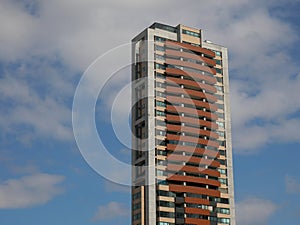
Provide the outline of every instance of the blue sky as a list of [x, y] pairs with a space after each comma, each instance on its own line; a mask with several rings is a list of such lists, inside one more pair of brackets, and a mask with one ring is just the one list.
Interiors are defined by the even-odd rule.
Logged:
[[[296, 224], [300, 214], [300, 176], [298, 167], [300, 134], [300, 100], [298, 96], [300, 88], [300, 47], [299, 43], [300, 29], [300, 0], [250, 1], [246, 0], [210, 1], [139, 1], [131, 0], [118, 2], [93, 0], [80, 1], [60, 0], [45, 1], [39, 0], [1, 0], [0, 5], [0, 144], [0, 224], [9, 225], [70, 224], [74, 225], [91, 224], [113, 224], [124, 225], [130, 223], [130, 193], [128, 187], [114, 184], [97, 173], [85, 162], [76, 144], [72, 128], [72, 102], [77, 85], [84, 72], [95, 59], [120, 45], [129, 43], [132, 37], [155, 21], [176, 25], [180, 23], [203, 29], [205, 38], [228, 47], [231, 90], [235, 188], [238, 225], [271, 225]], [[121, 161], [128, 162], [130, 154], [123, 140], [129, 133], [119, 131], [121, 142], [116, 138], [110, 116], [110, 110], [114, 105], [113, 121], [119, 121], [121, 131], [127, 129], [129, 96], [128, 91], [117, 95], [130, 79], [129, 69], [125, 68], [117, 72], [100, 94], [95, 113], [100, 138], [111, 154]], [[105, 82], [107, 75], [103, 72], [93, 81], [100, 84]], [[117, 180], [127, 178], [123, 173], [117, 174], [112, 172], [108, 177]]]

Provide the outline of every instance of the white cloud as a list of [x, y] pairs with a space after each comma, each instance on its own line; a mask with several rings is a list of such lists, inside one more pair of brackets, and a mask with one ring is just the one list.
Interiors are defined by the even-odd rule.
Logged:
[[111, 201], [113, 202], [109, 202], [107, 205], [99, 206], [97, 211], [92, 219], [92, 221], [106, 220], [117, 219], [115, 218], [125, 217], [129, 217], [130, 213], [129, 208], [123, 204], [122, 203]]
[[[295, 116], [300, 109], [300, 100], [295, 93], [297, 93], [300, 88], [300, 75], [293, 78], [282, 77], [275, 80], [271, 80], [256, 87], [247, 86], [247, 82], [232, 82], [232, 91], [231, 95], [234, 138], [234, 145], [238, 153], [252, 153], [261, 149], [264, 145], [276, 142], [300, 142], [300, 137], [297, 131], [300, 121], [299, 117]], [[256, 89], [258, 89], [256, 93], [248, 93]]]
[[[4, 4], [13, 9], [11, 13], [2, 15], [4, 21], [14, 21], [17, 14], [26, 15], [30, 20], [19, 19], [26, 24], [15, 23], [11, 26], [19, 32], [26, 30], [30, 36], [24, 41], [22, 32], [18, 37], [17, 45], [7, 37], [6, 46], [14, 47], [18, 50], [17, 58], [27, 53], [31, 54], [48, 54], [59, 53], [68, 64], [78, 69], [84, 69], [98, 56], [119, 44], [128, 42], [133, 36], [156, 20], [176, 25], [176, 23], [185, 23], [194, 26], [202, 26], [213, 40], [224, 43], [241, 56], [253, 56], [257, 48], [264, 49], [273, 44], [280, 44], [289, 40], [293, 35], [289, 26], [270, 16], [268, 12], [268, 3], [261, 3], [261, 1], [230, 1], [225, 5], [220, 6], [217, 0], [198, 7], [198, 1], [192, 1], [188, 5], [180, 1], [168, 1], [160, 2], [160, 7], [146, 2], [132, 3], [136, 1], [126, 1], [115, 3], [104, 1], [88, 0], [83, 2], [66, 0], [62, 1], [52, 0], [54, 1], [36, 1], [38, 16], [31, 16], [23, 5], [8, 1]], [[173, 14], [164, 14], [165, 9], [171, 2], [173, 6]], [[31, 20], [37, 24], [30, 29], [25, 29], [30, 26]], [[14, 32], [5, 31], [5, 35], [15, 36]], [[132, 20], [132, 13], [141, 20]], [[280, 37], [282, 33], [288, 34], [284, 40]], [[28, 46], [26, 51], [22, 47], [17, 48], [18, 45]], [[189, 14], [181, 13], [184, 8]], [[32, 42], [26, 45], [27, 39]], [[7, 58], [3, 54], [3, 59]]]
[[22, 135], [22, 126], [31, 131], [31, 136], [39, 136], [55, 138], [61, 140], [69, 140], [72, 136], [70, 123], [71, 121], [70, 116], [71, 112], [65, 103], [48, 95], [49, 96], [44, 96], [36, 90], [30, 86], [28, 81], [7, 76], [0, 79], [0, 92], [1, 94], [0, 101], [7, 106], [1, 109], [0, 127], [4, 133], [16, 135], [17, 136]]
[[[296, 42], [299, 35], [289, 22], [283, 21], [271, 14], [269, 9], [286, 3], [282, 1], [266, 1], [230, 0], [224, 4], [214, 1], [199, 5], [199, 1], [191, 1], [187, 4], [178, 0], [160, 2], [159, 7], [151, 2], [131, 1], [114, 2], [94, 0], [80, 1], [63, 0], [43, 1], [39, 0], [31, 1], [31, 7], [36, 8], [36, 14], [30, 14], [28, 8], [17, 1], [4, 0], [0, 4], [0, 38], [0, 49], [0, 58], [3, 62], [19, 60], [32, 63], [39, 56], [52, 59], [58, 57], [58, 61], [75, 71], [83, 71], [94, 59], [108, 50], [120, 44], [128, 42], [132, 37], [156, 20], [174, 25], [181, 23], [196, 27], [203, 27], [205, 37], [229, 47], [231, 74], [232, 87], [233, 123], [234, 130], [233, 139], [238, 153], [249, 153], [257, 151], [273, 139], [281, 141], [300, 140], [295, 135], [287, 132], [294, 130], [294, 126], [287, 114], [296, 112], [300, 107], [299, 101], [295, 96], [300, 84], [299, 79], [294, 80], [290, 79], [290, 75], [296, 75], [299, 71], [299, 67], [293, 58], [289, 57], [287, 50]], [[64, 78], [69, 76], [62, 71], [59, 75], [51, 72], [51, 68], [41, 64], [42, 68], [47, 68], [44, 72], [46, 79], [53, 85], [47, 89], [49, 98], [40, 98], [31, 104], [40, 104], [32, 109], [23, 105], [16, 107], [13, 113], [1, 120], [14, 121], [14, 124], [23, 123], [28, 124], [41, 134], [49, 134], [60, 139], [70, 139], [70, 133], [65, 124], [70, 120], [70, 111], [57, 99], [64, 99], [65, 95], [71, 96], [73, 90], [72, 81]], [[126, 113], [129, 100], [117, 106], [118, 111]], [[255, 119], [263, 120], [264, 126], [248, 126]], [[280, 135], [277, 129], [282, 125], [287, 130]], [[110, 106], [114, 99], [106, 98], [105, 106]], [[172, 3], [172, 13], [165, 13], [165, 9]], [[24, 93], [28, 95], [28, 90], [21, 88], [18, 92], [20, 96]], [[250, 132], [251, 140], [238, 134]], [[45, 90], [37, 90], [31, 87], [38, 97]], [[101, 73], [98, 82], [104, 81], [105, 77]], [[132, 15], [140, 19], [132, 21]], [[12, 123], [1, 122], [9, 127]], [[47, 122], [42, 121], [42, 117], [47, 118]], [[64, 93], [58, 90], [69, 90]], [[38, 68], [34, 67], [31, 74]], [[10, 21], [9, 25], [4, 21]]]
[[277, 205], [271, 201], [263, 199], [255, 198], [248, 198], [241, 201], [236, 204], [236, 208], [237, 224], [242, 225], [261, 225], [266, 224], [266, 223], [271, 216], [275, 213], [278, 208], [278, 205]]
[[[232, 104], [234, 108], [233, 115], [234, 121], [236, 126], [242, 125], [244, 123], [254, 118], [259, 118], [267, 120], [273, 120], [271, 119], [286, 117], [296, 112], [300, 109], [300, 100], [295, 94], [300, 87], [300, 74], [292, 79], [287, 76], [278, 78], [270, 81], [258, 86], [254, 87], [249, 86], [247, 82], [243, 82], [232, 81]], [[255, 94], [255, 91], [257, 88], [259, 89]]]
[[289, 175], [288, 174], [285, 178], [286, 192], [290, 194], [300, 194], [300, 180], [299, 182], [296, 178]]
[[63, 189], [60, 185], [64, 178], [63, 176], [58, 175], [54, 175], [43, 173], [39, 173], [26, 176], [24, 176], [18, 179], [10, 179], [0, 183], [0, 209], [9, 209], [22, 208], [45, 204], [56, 196], [63, 193]]
[[0, 4], [0, 46], [1, 48], [0, 59], [7, 61], [11, 61], [19, 57], [23, 57], [27, 52], [29, 48], [33, 45], [32, 39], [36, 34], [37, 29], [38, 25], [38, 21], [33, 17], [25, 11], [21, 4], [7, 0], [3, 0]]

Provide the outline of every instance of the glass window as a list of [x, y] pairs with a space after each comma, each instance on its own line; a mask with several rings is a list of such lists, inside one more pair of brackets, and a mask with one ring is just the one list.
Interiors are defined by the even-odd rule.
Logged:
[[200, 33], [192, 32], [194, 31], [184, 30], [183, 28], [182, 33], [185, 34], [196, 37], [200, 38]]
[[162, 130], [156, 130], [156, 135], [165, 136], [166, 135], [166, 131]]
[[168, 182], [165, 180], [159, 180], [156, 182], [160, 185], [168, 185]]
[[226, 208], [217, 208], [217, 212], [219, 213], [226, 214], [230, 214], [230, 209]]
[[224, 105], [222, 104], [216, 104], [218, 107], [218, 109], [223, 109], [224, 111]]
[[224, 198], [220, 198], [220, 203], [225, 204], [229, 204], [229, 199]]
[[155, 41], [161, 42], [165, 42], [166, 40], [166, 38], [156, 36], [154, 37]]
[[225, 137], [225, 133], [221, 131], [217, 131], [218, 135], [221, 137]]
[[166, 146], [166, 142], [161, 140], [156, 139], [156, 145]]
[[133, 200], [140, 199], [141, 197], [141, 193], [139, 191], [137, 194], [136, 192], [133, 196]]
[[158, 206], [167, 207], [175, 207], [175, 203], [174, 202], [164, 201], [158, 201], [157, 204]]
[[158, 190], [157, 192], [159, 196], [174, 197], [176, 197], [176, 194], [172, 192], [168, 191]]
[[219, 119], [220, 118], [224, 119], [224, 113], [216, 112], [216, 113]]
[[222, 92], [223, 91], [223, 87], [221, 86], [215, 86], [217, 90]]
[[166, 103], [160, 101], [156, 101], [156, 106], [165, 107], [166, 107]]
[[165, 51], [165, 47], [163, 46], [155, 45], [155, 50], [161, 51]]
[[223, 84], [223, 78], [221, 77], [216, 77], [217, 81]]
[[157, 110], [156, 111], [156, 115], [159, 116], [165, 116], [165, 112]]
[[164, 174], [165, 176], [164, 171], [160, 170], [157, 170], [156, 172], [158, 177], [159, 176], [164, 176]]
[[157, 82], [155, 83], [156, 87], [165, 88], [166, 86], [166, 84], [165, 83]]
[[160, 60], [164, 61], [165, 59], [165, 57], [161, 55], [155, 54], [155, 60]]
[[227, 185], [227, 179], [219, 178], [219, 182], [222, 184]]
[[177, 31], [178, 30], [174, 27], [167, 25], [159, 23], [153, 23], [155, 24], [151, 25], [151, 28], [154, 29], [161, 29], [172, 32], [176, 33]]
[[157, 150], [157, 155], [167, 156], [167, 152], [162, 150]]
[[156, 78], [165, 79], [165, 76], [161, 73], [156, 72], [155, 75], [156, 73]]
[[226, 169], [222, 169], [218, 168], [218, 171], [222, 174], [226, 175], [227, 174], [227, 170]]
[[141, 218], [141, 213], [137, 213], [139, 214], [135, 214], [133, 217], [133, 220], [137, 220]]
[[222, 69], [218, 68], [215, 68], [216, 72], [220, 74], [224, 74], [223, 73]]
[[166, 94], [162, 92], [156, 91], [156, 96], [162, 97], [166, 97]]
[[157, 163], [159, 165], [165, 166], [167, 163], [167, 161], [163, 160], [158, 160]]
[[219, 51], [214, 51], [217, 57], [218, 56], [222, 56], [222, 53]]
[[133, 205], [133, 210], [140, 209], [141, 207], [141, 203], [140, 202]]
[[219, 218], [219, 221], [217, 222], [225, 224], [230, 224], [230, 219], [228, 218]]
[[210, 217], [210, 220], [216, 222], [218, 221], [217, 217]]
[[157, 225], [175, 225], [173, 223], [165, 222], [157, 222]]
[[155, 63], [155, 67], [156, 69], [160, 69], [165, 70], [166, 69], [165, 65], [159, 64], [160, 63]]
[[165, 121], [157, 120], [156, 121], [156, 125], [161, 126], [166, 126], [166, 122]]
[[216, 123], [220, 126], [218, 127], [224, 128], [225, 127], [224, 122], [222, 122], [216, 121]]

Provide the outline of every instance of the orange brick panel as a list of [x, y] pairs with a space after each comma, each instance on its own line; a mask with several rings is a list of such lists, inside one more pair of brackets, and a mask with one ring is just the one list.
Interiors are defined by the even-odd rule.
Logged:
[[188, 67], [201, 70], [202, 71], [204, 71], [212, 74], [216, 74], [216, 70], [207, 66], [200, 65], [196, 63], [183, 61], [174, 59], [171, 59], [167, 58], [166, 61], [167, 64], [175, 65], [180, 66]]
[[220, 197], [220, 191], [216, 190], [209, 189], [197, 187], [190, 186], [186, 186], [180, 185], [170, 184], [169, 187], [170, 191], [175, 192], [184, 193], [182, 192], [189, 193], [199, 194], [206, 195], [216, 197]]
[[210, 211], [208, 210], [196, 208], [185, 208], [185, 213], [192, 214], [196, 214], [209, 216], [210, 215]]
[[193, 218], [185, 218], [185, 224], [190, 224], [205, 225], [210, 225], [210, 221], [208, 220], [199, 219]]
[[213, 66], [217, 65], [216, 64], [215, 60], [203, 57], [193, 53], [183, 52], [177, 51], [179, 50], [166, 49], [166, 55], [182, 57], [186, 58], [193, 59], [205, 62], [207, 64]]
[[173, 46], [178, 48], [179, 47], [180, 47], [191, 50], [192, 51], [193, 51], [205, 54], [213, 58], [215, 57], [215, 53], [212, 51], [201, 47], [195, 46], [188, 44], [182, 43], [171, 41], [166, 41], [166, 46]]

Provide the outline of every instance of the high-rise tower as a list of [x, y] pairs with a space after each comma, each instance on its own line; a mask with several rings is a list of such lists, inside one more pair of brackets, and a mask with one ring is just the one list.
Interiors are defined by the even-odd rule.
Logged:
[[228, 224], [235, 225], [234, 189], [233, 180], [231, 134], [228, 73], [228, 65], [227, 48], [202, 39], [202, 30], [191, 28], [180, 24], [175, 27], [159, 23], [155, 23], [134, 38], [132, 42], [132, 158], [133, 169], [132, 174], [132, 225], [166, 225], [183, 224], [190, 225], [194, 224], [209, 225]]

